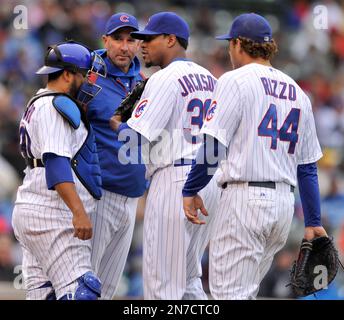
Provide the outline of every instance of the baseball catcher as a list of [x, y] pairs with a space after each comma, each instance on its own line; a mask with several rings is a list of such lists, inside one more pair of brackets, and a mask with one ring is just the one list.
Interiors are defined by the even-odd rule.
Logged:
[[136, 102], [140, 100], [143, 91], [148, 80], [148, 78], [145, 79], [145, 80], [138, 82], [131, 92], [125, 97], [117, 109], [114, 114], [114, 116], [120, 116], [122, 122], [127, 122], [128, 118], [129, 120], [134, 109]]
[[291, 274], [291, 284], [293, 292], [297, 297], [301, 297], [309, 295], [321, 290], [328, 286], [334, 279], [337, 273], [339, 264], [338, 252], [333, 242], [333, 240], [328, 237], [325, 236], [321, 237], [317, 237], [310, 241], [303, 239], [301, 245], [297, 261], [294, 262]]

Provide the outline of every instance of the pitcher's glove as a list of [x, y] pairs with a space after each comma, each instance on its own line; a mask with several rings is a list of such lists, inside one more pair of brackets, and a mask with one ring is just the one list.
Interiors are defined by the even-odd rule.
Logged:
[[293, 267], [290, 275], [292, 288], [293, 292], [297, 297], [301, 297], [309, 295], [321, 290], [329, 285], [334, 279], [337, 273], [339, 264], [338, 253], [333, 242], [330, 238], [324, 236], [316, 238], [310, 241], [303, 239], [301, 245], [299, 255], [297, 261], [294, 261]]
[[121, 116], [121, 121], [123, 122], [127, 122], [128, 118], [129, 120], [134, 109], [136, 102], [140, 100], [143, 91], [148, 80], [148, 78], [145, 79], [145, 80], [138, 82], [131, 92], [124, 98], [119, 106], [115, 112], [114, 115]]

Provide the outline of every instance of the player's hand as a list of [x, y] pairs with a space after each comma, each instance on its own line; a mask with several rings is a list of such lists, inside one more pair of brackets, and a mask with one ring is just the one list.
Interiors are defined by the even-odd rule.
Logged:
[[204, 216], [208, 216], [208, 213], [203, 203], [203, 202], [202, 198], [198, 195], [196, 195], [192, 197], [183, 197], [183, 204], [184, 212], [186, 216], [189, 221], [195, 224], [205, 224], [205, 221], [201, 220], [198, 215], [198, 211], [199, 209]]
[[323, 227], [321, 226], [317, 226], [319, 227], [306, 227], [305, 229], [304, 238], [309, 241], [315, 239], [313, 238], [321, 237], [323, 236], [328, 237], [327, 233]]
[[118, 131], [119, 127], [122, 122], [121, 120], [121, 116], [119, 115], [115, 115], [110, 118], [110, 126], [113, 131]]
[[75, 214], [74, 213], [72, 222], [74, 227], [74, 237], [76, 237], [80, 239], [81, 240], [86, 240], [91, 239], [92, 235], [92, 224], [90, 219], [87, 214], [84, 211], [83, 213]]

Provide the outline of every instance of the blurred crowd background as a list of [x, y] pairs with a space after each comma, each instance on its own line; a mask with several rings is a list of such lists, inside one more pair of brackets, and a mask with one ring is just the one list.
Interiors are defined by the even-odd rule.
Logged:
[[[34, 92], [43, 85], [42, 78], [34, 74], [42, 62], [47, 45], [71, 39], [84, 43], [93, 49], [102, 47], [101, 39], [107, 19], [115, 12], [127, 12], [137, 16], [142, 28], [150, 15], [160, 11], [175, 11], [187, 20], [191, 29], [191, 39], [188, 51], [188, 57], [207, 68], [218, 78], [231, 68], [226, 48], [227, 43], [214, 40], [214, 36], [227, 32], [233, 17], [244, 12], [254, 12], [264, 15], [271, 23], [276, 41], [279, 45], [279, 52], [272, 64], [293, 77], [311, 98], [319, 138], [324, 155], [319, 164], [319, 178], [322, 200], [322, 211], [323, 223], [329, 234], [334, 237], [343, 262], [344, 252], [344, 1], [270, 0], [164, 0], [103, 1], [80, 0], [32, 0], [24, 1], [0, 0], [0, 281], [12, 281], [17, 275], [14, 271], [14, 267], [21, 264], [21, 252], [11, 229], [11, 216], [16, 190], [22, 179], [25, 165], [18, 151], [18, 123], [26, 103]], [[303, 215], [299, 197], [296, 192], [295, 216], [287, 245], [275, 258], [271, 269], [261, 285], [260, 296], [267, 298], [293, 298], [290, 287], [286, 287], [292, 263], [296, 258], [303, 232]], [[125, 272], [118, 290], [118, 297], [140, 298], [142, 294], [141, 261], [142, 253], [142, 226], [144, 199], [139, 206], [134, 237]], [[308, 299], [344, 299], [344, 280], [343, 271], [339, 271], [336, 281], [326, 290]], [[27, 29], [14, 29], [14, 21], [17, 15], [14, 11], [15, 5], [25, 5], [28, 15]], [[207, 252], [204, 256], [204, 286], [208, 291], [207, 256]], [[319, 12], [325, 9], [326, 16], [320, 19]], [[148, 76], [155, 70], [142, 69]], [[318, 19], [320, 24], [324, 29], [319, 29]]]

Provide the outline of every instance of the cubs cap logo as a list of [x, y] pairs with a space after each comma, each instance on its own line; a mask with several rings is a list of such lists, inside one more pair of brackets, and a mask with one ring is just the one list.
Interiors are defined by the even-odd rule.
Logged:
[[141, 101], [138, 105], [135, 110], [134, 116], [135, 118], [139, 118], [141, 116], [145, 109], [147, 105], [148, 101], [148, 99], [145, 99]]
[[121, 22], [125, 23], [129, 22], [129, 16], [127, 15], [121, 15], [119, 19], [120, 19]]
[[213, 117], [216, 109], [217, 107], [217, 102], [214, 100], [211, 104], [206, 115], [206, 121], [210, 121]]

